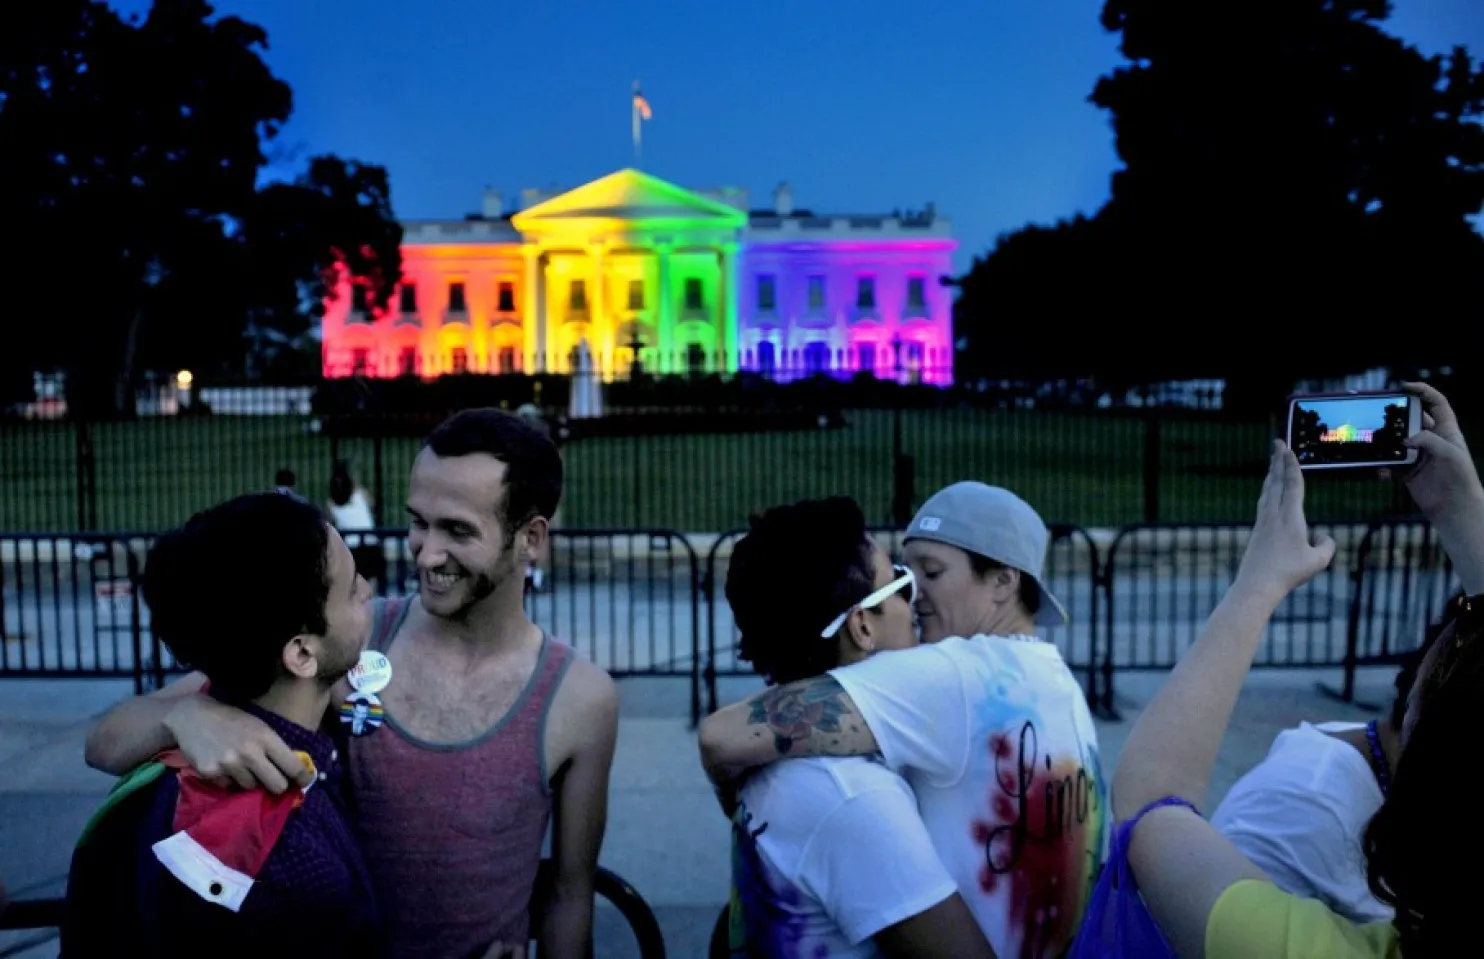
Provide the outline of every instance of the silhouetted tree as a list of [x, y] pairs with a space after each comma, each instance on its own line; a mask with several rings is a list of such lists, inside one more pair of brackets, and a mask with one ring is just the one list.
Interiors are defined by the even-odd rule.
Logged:
[[260, 187], [266, 147], [291, 114], [292, 94], [260, 58], [268, 40], [262, 28], [235, 17], [217, 17], [205, 0], [157, 0], [143, 20], [125, 21], [101, 2], [49, 0], [8, 10], [6, 28], [0, 31], [0, 218], [13, 240], [0, 264], [24, 340], [7, 343], [5, 366], [18, 370], [50, 365], [67, 370], [69, 404], [84, 408], [128, 408], [141, 370], [155, 366], [209, 370], [242, 364], [248, 321], [291, 332], [309, 323], [328, 272], [343, 264], [383, 305], [400, 273], [400, 229], [392, 218], [385, 171], [331, 157], [316, 158], [298, 182]]
[[1390, 7], [1379, 0], [1273, 0], [1243, 9], [1160, 0], [1107, 0], [1102, 18], [1130, 62], [1098, 81], [1091, 100], [1111, 113], [1122, 168], [1113, 177], [1110, 202], [1095, 216], [1009, 235], [964, 278], [956, 322], [974, 361], [1009, 351], [1020, 357], [1055, 355], [1068, 372], [1170, 376], [1218, 375], [1283, 383], [1297, 376], [1341, 374], [1377, 364], [1434, 363], [1460, 350], [1459, 340], [1425, 333], [1416, 325], [1452, 319], [1484, 272], [1484, 241], [1466, 219], [1484, 206], [1484, 75], [1461, 47], [1447, 57], [1428, 58], [1381, 29]]

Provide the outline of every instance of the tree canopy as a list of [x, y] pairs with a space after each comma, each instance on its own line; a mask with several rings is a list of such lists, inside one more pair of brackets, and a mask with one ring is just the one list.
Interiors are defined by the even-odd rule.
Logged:
[[400, 275], [400, 228], [393, 217], [386, 173], [381, 168], [329, 156], [316, 157], [293, 183], [263, 183], [267, 148], [292, 114], [292, 93], [261, 58], [268, 39], [260, 27], [236, 17], [219, 17], [205, 0], [157, 0], [144, 18], [126, 21], [102, 2], [49, 0], [16, 8], [0, 35], [0, 219], [14, 239], [3, 260], [15, 323], [4, 363], [10, 384], [25, 380], [34, 368], [65, 368], [72, 406], [126, 408], [143, 369], [243, 370], [250, 324], [292, 335], [308, 328], [341, 269], [348, 270], [383, 305]]
[[1185, 376], [1332, 375], [1379, 365], [1435, 363], [1459, 352], [1458, 338], [1422, 335], [1417, 325], [1446, 323], [1473, 302], [1484, 270], [1484, 240], [1468, 220], [1484, 206], [1484, 73], [1461, 47], [1445, 57], [1427, 57], [1382, 29], [1390, 6], [1381, 0], [1270, 0], [1243, 8], [1159, 0], [1106, 0], [1101, 22], [1120, 35], [1124, 64], [1097, 82], [1090, 100], [1110, 113], [1122, 168], [1113, 175], [1109, 201], [1097, 214], [1008, 234], [963, 277], [955, 322], [972, 372], [993, 374], [1012, 367], [1042, 375], [1090, 375], [1137, 380]]

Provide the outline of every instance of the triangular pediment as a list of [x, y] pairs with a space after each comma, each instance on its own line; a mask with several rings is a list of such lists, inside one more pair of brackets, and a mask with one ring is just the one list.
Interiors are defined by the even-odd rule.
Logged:
[[551, 228], [569, 227], [580, 221], [662, 221], [720, 228], [742, 228], [748, 219], [744, 212], [634, 169], [623, 169], [526, 209], [512, 217], [512, 224], [521, 232]]

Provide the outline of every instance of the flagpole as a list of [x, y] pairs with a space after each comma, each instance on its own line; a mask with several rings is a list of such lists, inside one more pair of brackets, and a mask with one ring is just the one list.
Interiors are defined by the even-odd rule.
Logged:
[[639, 101], [640, 90], [639, 81], [635, 80], [633, 86], [633, 94], [631, 98], [632, 132], [634, 155], [634, 168], [641, 166], [642, 154], [642, 130]]

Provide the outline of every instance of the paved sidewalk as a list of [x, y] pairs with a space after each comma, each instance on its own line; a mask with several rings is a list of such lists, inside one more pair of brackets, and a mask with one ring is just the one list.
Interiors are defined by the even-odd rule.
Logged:
[[[650, 903], [659, 918], [671, 957], [703, 957], [712, 924], [727, 894], [728, 831], [699, 765], [694, 734], [688, 727], [689, 687], [683, 679], [631, 679], [621, 681], [622, 720], [611, 790], [610, 823], [601, 862], [629, 880]], [[94, 718], [133, 689], [128, 682], [84, 681], [0, 681], [0, 839], [0, 872], [13, 898], [56, 894], [61, 889], [74, 837], [112, 781], [82, 764], [82, 742]], [[1338, 671], [1258, 671], [1247, 684], [1221, 755], [1208, 804], [1213, 806], [1241, 773], [1261, 758], [1277, 731], [1306, 719], [1365, 719], [1371, 714], [1320, 696], [1314, 684], [1339, 681]], [[1118, 684], [1123, 723], [1098, 723], [1106, 769], [1112, 769], [1134, 718], [1166, 674], [1121, 674]], [[638, 955], [616, 914], [606, 909], [599, 914], [599, 957]], [[1360, 700], [1389, 703], [1392, 672], [1376, 669], [1361, 675]], [[761, 687], [756, 680], [731, 679], [722, 681], [721, 701], [732, 702]], [[57, 955], [54, 941], [18, 954], [33, 959]], [[0, 934], [0, 954], [23, 937]]]

